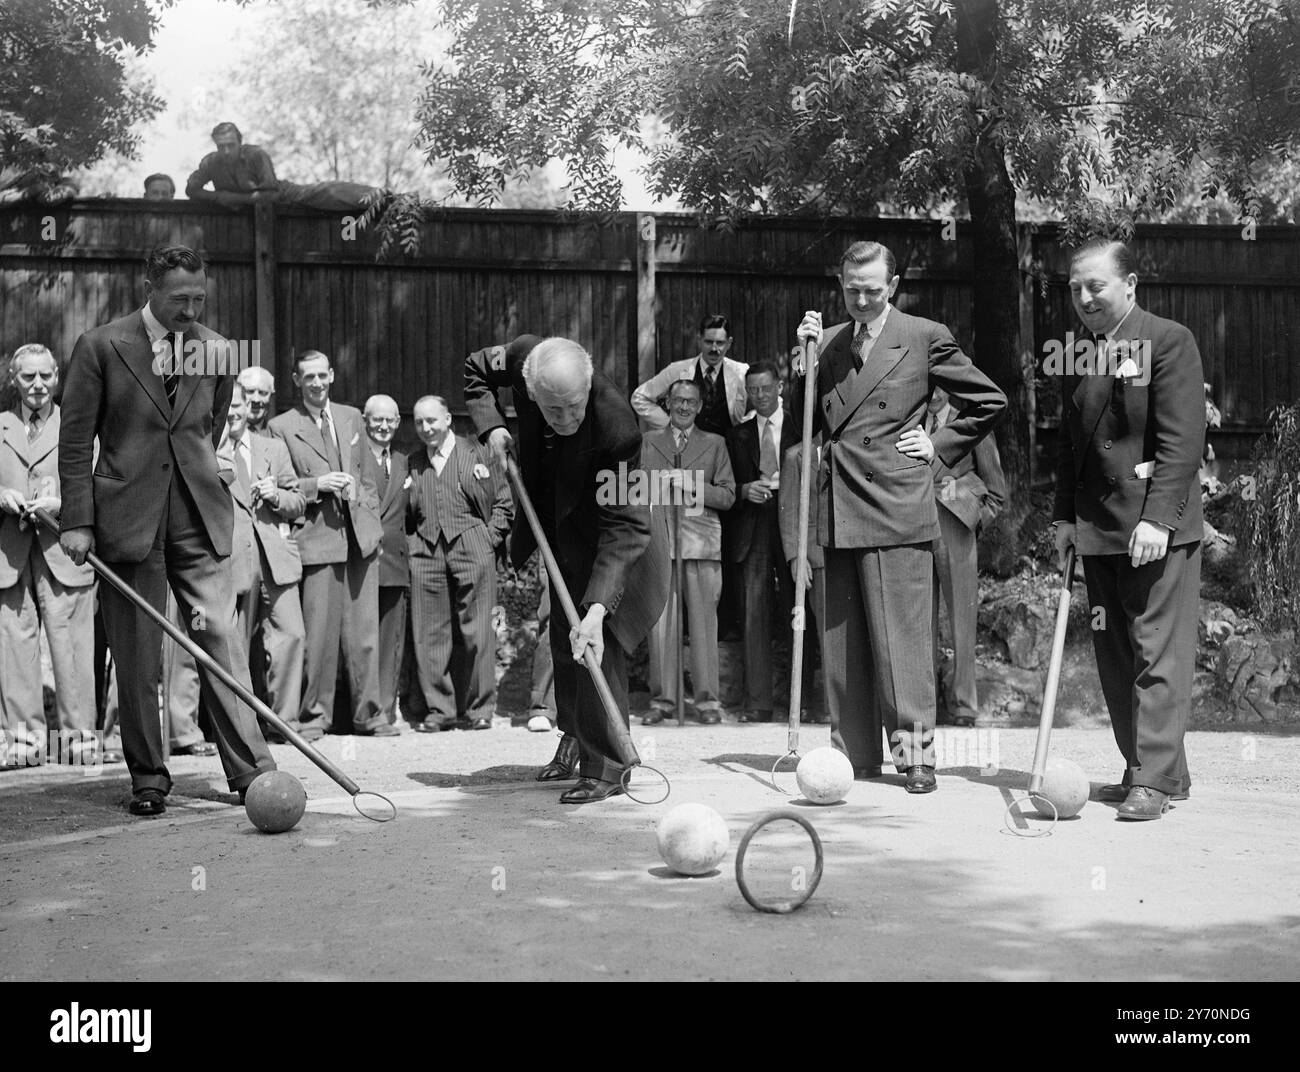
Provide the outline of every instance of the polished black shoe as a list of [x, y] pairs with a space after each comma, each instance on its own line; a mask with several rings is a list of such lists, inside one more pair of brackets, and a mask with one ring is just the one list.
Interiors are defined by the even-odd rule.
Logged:
[[1142, 821], [1159, 819], [1168, 808], [1170, 799], [1169, 795], [1145, 786], [1134, 786], [1129, 790], [1126, 800], [1117, 808], [1118, 817], [1125, 820]]
[[186, 745], [176, 746], [171, 749], [171, 754], [181, 756], [209, 757], [217, 755], [218, 750], [215, 744], [205, 740]]
[[559, 802], [567, 804], [581, 804], [600, 801], [615, 795], [623, 794], [623, 786], [618, 782], [608, 782], [591, 778], [581, 778], [574, 786], [561, 795]]
[[370, 729], [360, 729], [354, 730], [354, 735], [366, 737], [376, 737], [387, 738], [400, 736], [400, 730], [397, 726], [385, 723]]
[[536, 780], [544, 782], [558, 780], [565, 780], [576, 776], [580, 755], [578, 740], [574, 735], [563, 734], [554, 758], [537, 773]]
[[452, 729], [452, 726], [445, 726], [441, 723], [432, 719], [428, 719], [415, 725], [414, 729], [416, 733], [429, 734], [444, 732], [444, 729]]
[[915, 765], [906, 769], [905, 788], [908, 793], [920, 794], [933, 792], [937, 787], [937, 782], [933, 768], [919, 765]]
[[492, 720], [487, 717], [480, 717], [473, 720], [468, 727], [472, 730], [489, 730], [492, 726]]
[[[1097, 791], [1097, 800], [1104, 803], [1121, 803], [1125, 802], [1132, 787], [1124, 784], [1107, 784], [1099, 787]], [[1183, 801], [1189, 799], [1189, 791], [1179, 791], [1169, 795], [1170, 801]]]
[[721, 716], [719, 712], [712, 709], [697, 712], [698, 722], [703, 725], [713, 725], [721, 723]]
[[159, 789], [145, 788], [135, 792], [127, 810], [133, 815], [149, 817], [160, 815], [166, 811], [164, 795]]
[[771, 710], [751, 710], [742, 712], [739, 718], [739, 722], [744, 723], [770, 723], [774, 720]]
[[657, 725], [663, 722], [667, 716], [667, 712], [656, 708], [647, 712], [641, 719], [641, 725], [646, 726], [650, 726]]

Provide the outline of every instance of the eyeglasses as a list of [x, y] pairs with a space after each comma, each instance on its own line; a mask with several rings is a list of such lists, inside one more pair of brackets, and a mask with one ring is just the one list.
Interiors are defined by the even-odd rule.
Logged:
[[400, 418], [388, 418], [373, 417], [368, 418], [372, 424], [381, 425], [391, 425], [396, 426], [400, 424]]

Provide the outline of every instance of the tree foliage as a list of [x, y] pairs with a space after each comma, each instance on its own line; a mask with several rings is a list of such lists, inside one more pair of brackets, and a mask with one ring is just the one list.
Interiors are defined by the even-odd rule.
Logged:
[[0, 182], [31, 172], [35, 182], [50, 182], [64, 172], [92, 164], [110, 150], [131, 154], [136, 146], [136, 129], [159, 111], [164, 104], [147, 85], [127, 76], [131, 58], [148, 51], [158, 22], [158, 11], [145, 0], [6, 0], [0, 7]]

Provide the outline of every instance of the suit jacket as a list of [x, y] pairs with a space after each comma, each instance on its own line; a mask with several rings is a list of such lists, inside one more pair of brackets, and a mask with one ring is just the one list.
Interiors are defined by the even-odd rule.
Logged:
[[[635, 416], [626, 399], [602, 372], [595, 370], [584, 418], [574, 436], [555, 436], [558, 466], [555, 488], [542, 488], [545, 421], [539, 407], [528, 395], [522, 376], [523, 360], [541, 338], [525, 334], [505, 346], [496, 346], [470, 354], [465, 367], [465, 400], [481, 438], [507, 423], [496, 390], [511, 387], [518, 424], [517, 445], [524, 487], [534, 504], [544, 492], [554, 496], [556, 545], [553, 549], [564, 573], [572, 579], [572, 595], [580, 610], [598, 601], [607, 608], [607, 624], [624, 649], [632, 652], [661, 616], [668, 595], [670, 566], [667, 544], [666, 514], [626, 496], [598, 494], [601, 487], [611, 487], [639, 467], [641, 440]], [[523, 566], [537, 545], [522, 509], [511, 534], [511, 554], [516, 567]]]
[[[470, 515], [485, 534], [485, 542], [492, 552], [503, 544], [510, 532], [514, 511], [506, 475], [491, 460], [489, 451], [485, 446], [460, 436], [455, 436], [455, 446], [445, 465], [452, 467]], [[438, 538], [440, 519], [435, 516], [435, 497], [433, 486], [438, 477], [426, 448], [422, 446], [409, 455], [408, 463], [411, 481], [406, 519], [411, 542], [421, 541], [431, 547]]]
[[[861, 371], [857, 371], [851, 349], [853, 321], [835, 326], [824, 333], [817, 375], [816, 428], [822, 435], [823, 449], [817, 484], [817, 533], [823, 546], [838, 548], [872, 548], [931, 542], [940, 535], [930, 465], [898, 452], [895, 443], [904, 431], [923, 425], [933, 385], [945, 389], [960, 414], [932, 437], [937, 457], [952, 466], [993, 429], [1007, 407], [1005, 395], [962, 352], [945, 326], [892, 307]], [[805, 376], [792, 379], [789, 406], [793, 412], [802, 413]]]
[[[948, 511], [968, 529], [976, 534], [997, 516], [1006, 500], [1006, 484], [994, 438], [990, 435], [979, 441], [973, 450], [950, 467], [937, 456], [930, 462], [936, 490], [936, 501], [939, 509]], [[939, 413], [939, 428], [956, 414], [949, 404]], [[951, 479], [951, 488], [946, 482]]]
[[293, 409], [272, 418], [267, 427], [286, 444], [306, 502], [303, 526], [296, 535], [303, 566], [348, 561], [348, 533], [350, 529], [363, 558], [372, 555], [380, 545], [382, 536], [377, 489], [371, 478], [362, 471], [362, 454], [368, 452], [362, 416], [355, 408], [330, 401], [330, 412], [337, 440], [342, 471], [352, 475], [357, 494], [353, 502], [345, 502], [332, 493], [320, 494], [318, 487], [319, 477], [332, 470], [320, 430], [302, 402]]
[[[62, 528], [93, 527], [97, 553], [108, 562], [143, 562], [158, 535], [172, 479], [182, 479], [194, 500], [215, 554], [230, 555], [233, 508], [227, 487], [219, 475], [215, 447], [223, 431], [234, 380], [233, 375], [182, 375], [174, 407], [169, 404], [140, 310], [83, 334], [74, 346], [65, 381], [59, 441], [59, 471], [62, 489]], [[184, 339], [220, 347], [226, 340], [197, 322], [186, 333]]]
[[[674, 382], [681, 379], [693, 380], [700, 360], [698, 356], [672, 362], [650, 379], [636, 388], [631, 397], [632, 406], [647, 428], [658, 431], [669, 426], [671, 420], [659, 403]], [[745, 377], [748, 367], [746, 363], [723, 357], [721, 374], [732, 423], [737, 424], [743, 420], [749, 405], [745, 384]]]
[[[779, 523], [783, 553], [787, 563], [795, 562], [798, 554], [799, 490], [802, 484], [802, 441], [798, 440], [783, 454], [781, 466], [781, 481], [778, 498]], [[816, 529], [816, 512], [810, 501], [807, 553], [810, 569], [824, 568], [824, 554], [818, 541]], [[820, 450], [820, 442], [813, 440], [814, 458], [811, 474], [815, 480]]]
[[[758, 433], [758, 417], [754, 416], [733, 428], [727, 441], [737, 488], [731, 523], [728, 527], [729, 546], [728, 557], [731, 562], [742, 562], [748, 555], [756, 532], [762, 532], [762, 526], [779, 527], [779, 507], [780, 493], [767, 503], [753, 503], [744, 497], [742, 489], [745, 484], [758, 480], [762, 474], [759, 469], [761, 449]], [[779, 459], [793, 445], [800, 442], [801, 437], [798, 423], [787, 408], [783, 416], [780, 437], [777, 447]]]
[[[1203, 363], [1194, 338], [1185, 326], [1152, 314], [1135, 305], [1113, 338], [1150, 346], [1144, 375], [1126, 380], [1108, 373], [1066, 376], [1062, 386], [1062, 425], [1059, 440], [1054, 519], [1076, 523], [1076, 549], [1082, 555], [1127, 554], [1130, 535], [1141, 519], [1171, 528], [1170, 547], [1199, 541], [1204, 537], [1199, 475], [1206, 428]], [[1137, 466], [1150, 463], [1151, 475], [1139, 475]]]
[[[43, 495], [59, 497], [58, 448], [61, 409], [55, 404], [47, 421], [34, 440], [29, 441], [22, 416], [14, 412], [0, 413], [0, 488], [13, 488], [28, 500]], [[36, 524], [20, 525], [20, 518], [7, 514], [0, 514], [0, 590], [16, 583], [26, 564], [33, 540], [38, 542], [50, 571], [61, 584], [70, 587], [85, 587], [95, 579], [89, 562], [76, 567], [61, 549], [57, 535]]]
[[234, 463], [233, 446], [228, 439], [223, 440], [218, 452], [220, 463], [232, 470], [230, 493], [235, 507], [232, 535], [232, 577], [236, 592], [242, 594], [250, 589], [252, 582], [252, 562], [259, 549], [264, 556], [271, 580], [277, 585], [297, 584], [302, 578], [302, 562], [297, 544], [291, 533], [290, 524], [303, 516], [306, 506], [287, 448], [281, 440], [245, 431], [251, 457], [250, 484], [269, 476], [273, 478], [279, 491], [279, 505], [274, 508], [264, 500], [254, 507], [251, 496], [247, 495], [233, 476]]
[[390, 449], [389, 458], [390, 473], [386, 476], [367, 441], [360, 452], [362, 470], [376, 487], [379, 500], [379, 517], [383, 533], [380, 547], [379, 568], [379, 583], [381, 587], [409, 587], [410, 580], [407, 542], [408, 468], [407, 456]]
[[[735, 500], [735, 482], [725, 440], [720, 436], [693, 427], [680, 460], [680, 468], [695, 474], [696, 485], [691, 497], [682, 497], [681, 531], [683, 560], [720, 560], [722, 556], [722, 530], [719, 512], [730, 509]], [[673, 428], [667, 428], [644, 434], [640, 464], [653, 479], [661, 471], [673, 469], [677, 454]], [[661, 502], [668, 519], [669, 533], [673, 533], [672, 506], [675, 499], [669, 498], [652, 499], [652, 511]], [[669, 552], [674, 553], [675, 549], [670, 539]]]

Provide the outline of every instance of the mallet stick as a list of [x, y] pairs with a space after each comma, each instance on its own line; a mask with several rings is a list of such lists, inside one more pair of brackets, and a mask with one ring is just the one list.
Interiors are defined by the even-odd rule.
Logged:
[[798, 519], [798, 542], [795, 601], [792, 617], [792, 638], [788, 751], [789, 755], [797, 755], [802, 695], [802, 674], [806, 608], [806, 593], [810, 578], [808, 558], [808, 536], [812, 475], [812, 443], [815, 414], [818, 352], [816, 342], [807, 338], [804, 343], [804, 395]]
[[1034, 760], [1027, 791], [1032, 795], [1041, 792], [1048, 756], [1050, 735], [1052, 729], [1068, 622], [1070, 599], [1075, 567], [1075, 550], [1072, 546], [1067, 552], [1059, 591], [1054, 636], [1038, 730]]
[[[551, 548], [527, 492], [515, 459], [506, 454], [506, 471], [533, 534], [550, 579], [571, 628], [576, 628], [580, 623], [580, 619]], [[592, 649], [589, 645], [584, 652], [583, 662], [591, 676], [607, 715], [610, 730], [618, 743], [622, 760], [628, 767], [640, 765], [640, 758], [615, 700]]]
[[[682, 596], [683, 570], [681, 503], [677, 501], [685, 491], [679, 484], [674, 500], [673, 512], [674, 536], [673, 583], [673, 618], [676, 666], [676, 715], [679, 726], [684, 726], [684, 673], [683, 658], [684, 652]], [[674, 469], [679, 475], [681, 471], [681, 453], [675, 454]]]

